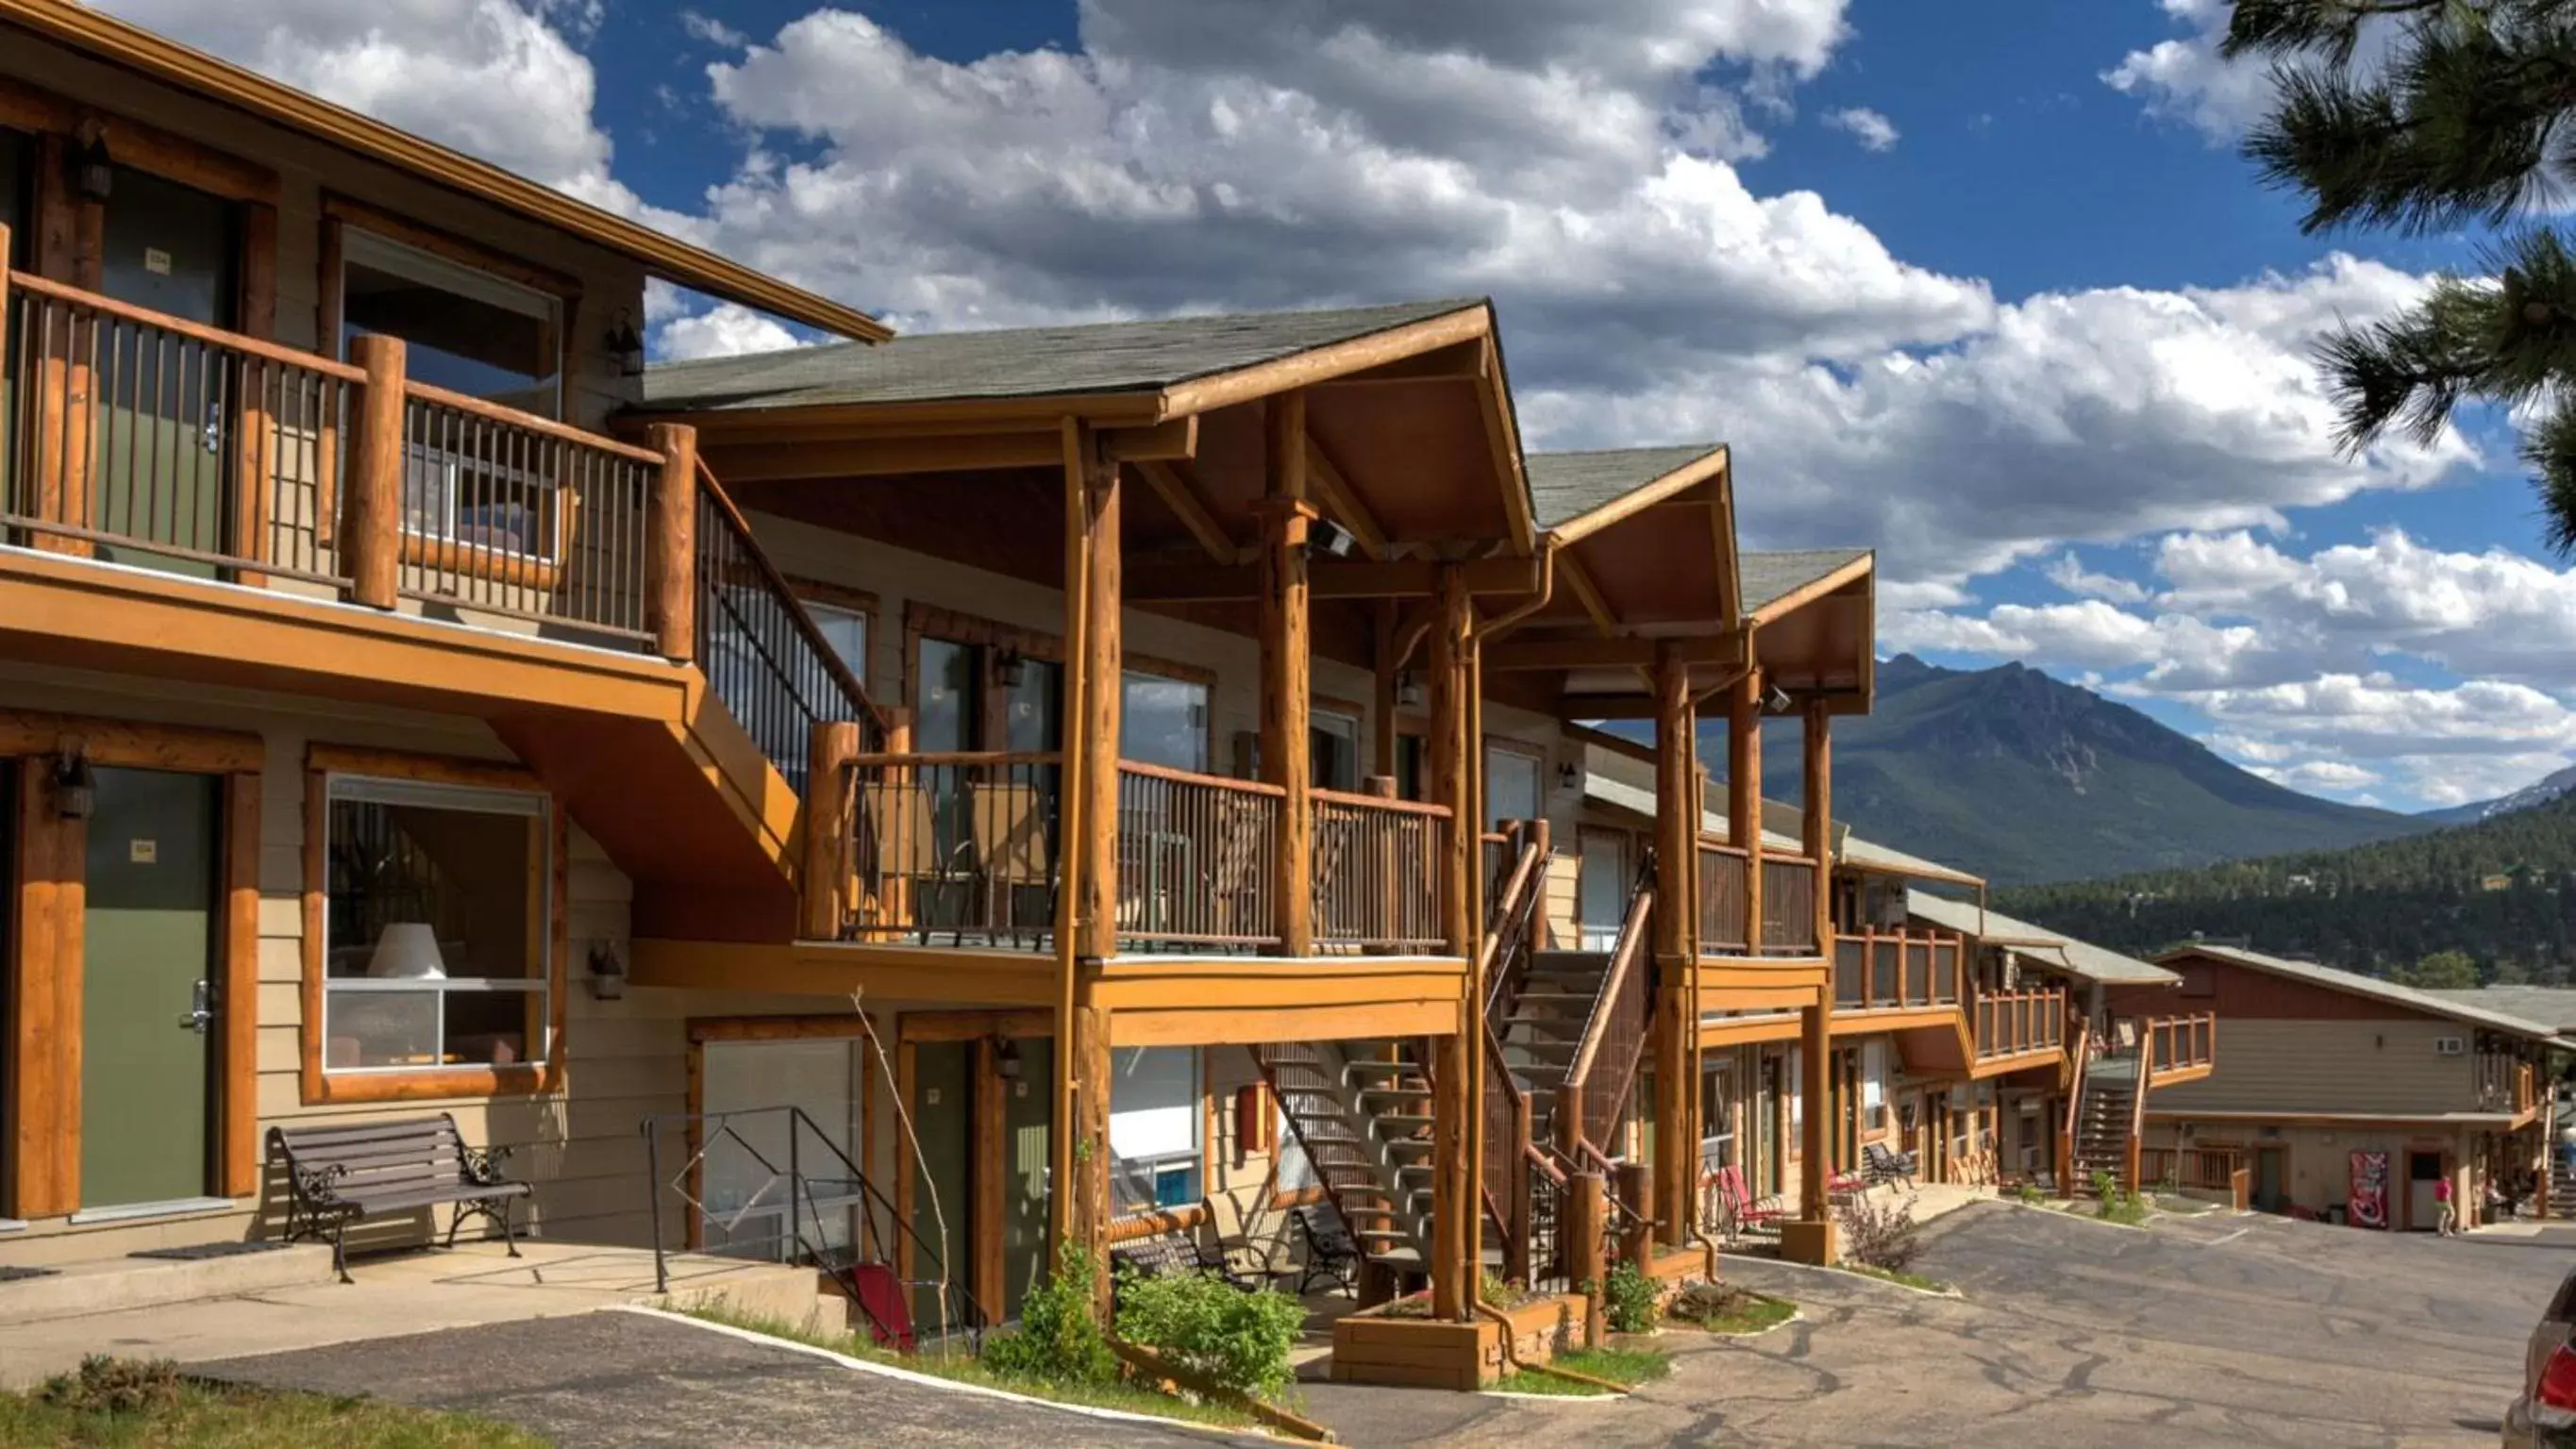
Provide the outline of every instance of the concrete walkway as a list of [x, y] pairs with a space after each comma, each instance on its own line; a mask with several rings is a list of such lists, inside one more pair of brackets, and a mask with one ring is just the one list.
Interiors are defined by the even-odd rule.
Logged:
[[[523, 1241], [521, 1259], [510, 1259], [499, 1243], [360, 1259], [352, 1264], [352, 1285], [332, 1280], [250, 1294], [32, 1322], [0, 1322], [0, 1388], [22, 1388], [70, 1369], [92, 1353], [192, 1363], [458, 1328], [589, 1313], [608, 1306], [657, 1302], [652, 1255], [648, 1250]], [[813, 1270], [706, 1256], [678, 1255], [671, 1259], [670, 1301], [684, 1305], [724, 1299], [747, 1311], [801, 1323], [821, 1305]]]

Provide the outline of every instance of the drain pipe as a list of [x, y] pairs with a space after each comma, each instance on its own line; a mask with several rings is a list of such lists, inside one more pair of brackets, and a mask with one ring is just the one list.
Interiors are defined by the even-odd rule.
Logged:
[[1624, 1396], [1632, 1392], [1630, 1386], [1549, 1364], [1526, 1363], [1518, 1357], [1514, 1343], [1513, 1326], [1510, 1316], [1479, 1298], [1474, 1305], [1478, 1313], [1498, 1324], [1501, 1330], [1499, 1338], [1504, 1363], [1515, 1373], [1533, 1373], [1564, 1380]]

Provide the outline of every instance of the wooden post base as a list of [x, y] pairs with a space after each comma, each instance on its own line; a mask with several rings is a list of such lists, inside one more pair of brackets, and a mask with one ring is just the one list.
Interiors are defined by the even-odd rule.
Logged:
[[1781, 1229], [1781, 1256], [1788, 1261], [1817, 1265], [1831, 1266], [1839, 1263], [1839, 1248], [1836, 1224], [1829, 1219], [1815, 1221], [1795, 1220], [1784, 1222]]
[[1359, 1266], [1357, 1287], [1359, 1304], [1363, 1309], [1379, 1306], [1399, 1296], [1402, 1290], [1397, 1273], [1389, 1266], [1375, 1260], [1364, 1259]]

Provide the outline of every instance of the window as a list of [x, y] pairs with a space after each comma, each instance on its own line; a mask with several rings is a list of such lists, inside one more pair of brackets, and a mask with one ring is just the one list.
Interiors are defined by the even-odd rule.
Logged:
[[1792, 1047], [1787, 1054], [1787, 1087], [1790, 1125], [1794, 1128], [1801, 1124], [1803, 1119], [1803, 1087], [1802, 1048]]
[[804, 606], [825, 642], [852, 676], [864, 686], [868, 684], [869, 614], [857, 609], [810, 599], [803, 600]]
[[[803, 1246], [788, 1237], [787, 1208], [777, 1175], [794, 1159], [807, 1185], [796, 1230], [806, 1244], [837, 1249], [850, 1248], [867, 1205], [863, 1188], [840, 1163], [864, 1163], [866, 1061], [861, 1036], [822, 1034], [853, 1030], [843, 1018], [827, 1022], [789, 1017], [692, 1024], [692, 1036], [708, 1033], [700, 1048], [697, 1113], [734, 1115], [705, 1124], [697, 1190], [702, 1202], [696, 1228], [706, 1252], [785, 1261], [796, 1257]], [[815, 1030], [817, 1035], [777, 1040], [752, 1034], [764, 1029]], [[775, 1108], [800, 1108], [801, 1118]]]
[[1731, 1072], [1726, 1062], [1712, 1061], [1704, 1065], [1700, 1081], [1699, 1118], [1701, 1126], [1701, 1159], [1703, 1172], [1735, 1163], [1735, 1127], [1732, 1110], [1734, 1097]]
[[1542, 762], [1538, 755], [1490, 739], [1485, 746], [1485, 829], [1498, 830], [1506, 821], [1542, 819], [1544, 808], [1541, 778]]
[[1203, 1199], [1202, 1150], [1204, 1119], [1201, 1106], [1199, 1053], [1195, 1047], [1114, 1049], [1111, 1056], [1113, 1078], [1109, 1122], [1113, 1212], [1128, 1215], [1197, 1204]]
[[509, 1067], [549, 1060], [553, 836], [550, 803], [541, 793], [334, 774], [326, 775], [322, 1065], [327, 1073], [387, 1073], [451, 1067]]
[[1310, 714], [1310, 765], [1312, 786], [1355, 793], [1361, 785], [1361, 722], [1358, 714], [1315, 706]]
[[1130, 670], [1125, 673], [1121, 718], [1120, 755], [1125, 759], [1196, 773], [1209, 771], [1209, 686], [1202, 682]]
[[1862, 1124], [1865, 1130], [1874, 1132], [1884, 1129], [1887, 1120], [1886, 1095], [1888, 1068], [1886, 1043], [1880, 1039], [1863, 1043], [1861, 1065], [1861, 1090]]
[[1627, 864], [1626, 837], [1616, 832], [1585, 830], [1580, 835], [1579, 921], [1582, 950], [1603, 951], [1613, 948], [1625, 914], [1630, 880]]
[[406, 343], [408, 379], [547, 418], [561, 418], [560, 300], [543, 292], [356, 227], [342, 229], [341, 348], [345, 358], [348, 339], [370, 333], [399, 337]]

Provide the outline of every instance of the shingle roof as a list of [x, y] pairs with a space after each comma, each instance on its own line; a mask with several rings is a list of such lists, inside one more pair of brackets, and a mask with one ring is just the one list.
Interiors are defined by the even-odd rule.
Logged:
[[1766, 605], [1869, 555], [1869, 549], [1827, 549], [1741, 553], [1739, 561], [1743, 611], [1750, 616]]
[[[1650, 788], [1640, 787], [1594, 771], [1586, 774], [1584, 787], [1587, 798], [1597, 803], [1650, 818], [1656, 814], [1657, 792]], [[1766, 850], [1793, 855], [1802, 852], [1803, 843], [1796, 837], [1766, 828], [1763, 833]], [[1724, 840], [1730, 836], [1730, 823], [1722, 812], [1703, 810], [1702, 832]]]
[[2427, 989], [2424, 993], [2469, 1006], [2556, 1027], [2563, 1032], [2576, 1032], [2576, 988], [2503, 984], [2469, 989]]
[[1982, 878], [1847, 833], [1841, 843], [1840, 863], [1855, 869], [1970, 885], [1984, 885]]
[[1907, 896], [1908, 913], [1940, 927], [2042, 957], [2046, 963], [2089, 981], [2126, 984], [2169, 985], [2180, 979], [2169, 970], [1994, 911], [1980, 909], [1976, 903], [1956, 900], [1913, 889]]
[[1072, 326], [904, 335], [880, 346], [838, 344], [654, 366], [643, 377], [643, 405], [656, 409], [750, 409], [1153, 391], [1201, 377], [1229, 372], [1486, 304], [1478, 298], [1315, 311], [1206, 316]]
[[2165, 959], [2189, 952], [2338, 990], [2411, 1007], [2440, 1016], [2533, 1038], [2555, 1038], [2559, 1033], [2558, 1025], [2458, 1001], [2457, 994], [2423, 991], [2378, 978], [2307, 962], [2295, 961], [2241, 948], [2194, 944], [2166, 953]]
[[1709, 455], [1724, 445], [1709, 443], [1680, 446], [1529, 454], [1524, 461], [1537, 525], [1543, 530], [1558, 527]]

